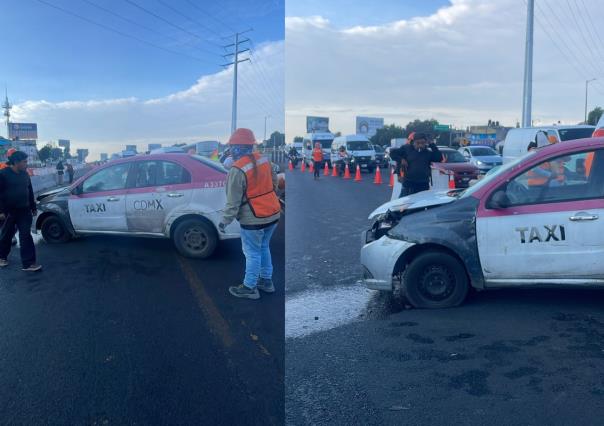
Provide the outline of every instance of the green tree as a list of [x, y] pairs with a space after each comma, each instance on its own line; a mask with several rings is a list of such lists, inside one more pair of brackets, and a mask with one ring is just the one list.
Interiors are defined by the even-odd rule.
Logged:
[[383, 127], [377, 130], [376, 134], [370, 138], [371, 143], [375, 145], [379, 145], [383, 147], [391, 145], [390, 144], [391, 139], [402, 138], [405, 132], [403, 128], [394, 124], [390, 124]]
[[67, 160], [72, 158], [69, 147], [66, 147], [64, 150], [63, 155], [64, 159], [66, 159]]
[[41, 162], [45, 162], [51, 157], [51, 153], [52, 147], [48, 144], [43, 147], [39, 150], [38, 151], [38, 156]]
[[420, 133], [424, 133], [430, 135], [434, 135], [434, 126], [440, 124], [436, 119], [422, 120], [417, 119], [408, 123], [405, 128], [405, 136], [407, 136], [413, 132]]
[[592, 125], [596, 125], [601, 117], [603, 115], [604, 111], [601, 107], [598, 106], [588, 113], [588, 117], [587, 124]]
[[62, 158], [63, 152], [64, 151], [60, 148], [56, 147], [52, 148], [51, 147], [50, 156], [54, 161], [56, 161]]
[[268, 147], [279, 147], [284, 145], [285, 143], [285, 134], [278, 132], [280, 131], [276, 131], [271, 134], [269, 139], [266, 143], [267, 148]]

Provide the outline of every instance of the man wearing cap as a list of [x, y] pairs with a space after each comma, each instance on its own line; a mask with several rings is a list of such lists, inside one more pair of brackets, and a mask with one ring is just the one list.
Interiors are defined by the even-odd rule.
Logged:
[[34, 243], [31, 234], [32, 217], [36, 215], [36, 206], [31, 181], [27, 169], [27, 154], [20, 151], [15, 151], [10, 156], [7, 163], [10, 167], [0, 170], [0, 212], [5, 215], [5, 222], [0, 233], [0, 267], [8, 266], [7, 258], [11, 249], [11, 242], [17, 229], [19, 231], [20, 253], [23, 271], [33, 272], [41, 269], [40, 265], [36, 264], [36, 255]]
[[404, 176], [402, 184], [401, 197], [428, 190], [431, 176], [431, 162], [442, 162], [442, 156], [435, 143], [430, 143], [428, 148], [428, 137], [422, 133], [414, 133], [410, 144], [401, 146], [400, 148], [391, 150], [390, 156], [404, 172]]
[[225, 233], [225, 228], [236, 219], [240, 223], [241, 233], [242, 249], [246, 259], [245, 276], [241, 285], [229, 287], [229, 291], [234, 297], [256, 299], [260, 297], [259, 290], [272, 294], [275, 290], [272, 280], [273, 267], [269, 245], [279, 219], [281, 207], [275, 191], [278, 185], [278, 179], [272, 168], [270, 161], [254, 151], [255, 137], [252, 130], [241, 128], [235, 131], [228, 141], [234, 163], [228, 172], [226, 188], [227, 200], [219, 230]]

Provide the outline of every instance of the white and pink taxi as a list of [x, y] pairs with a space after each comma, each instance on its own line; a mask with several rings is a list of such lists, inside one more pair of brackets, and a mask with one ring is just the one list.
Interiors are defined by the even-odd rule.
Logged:
[[91, 171], [69, 187], [45, 193], [38, 197], [38, 214], [34, 221], [35, 231], [40, 230], [45, 241], [52, 243], [65, 242], [76, 236], [95, 234], [108, 234], [171, 238], [178, 252], [187, 257], [204, 258], [212, 254], [219, 241], [239, 237], [239, 225], [235, 222], [228, 226], [225, 233], [217, 232], [226, 199], [225, 193], [226, 171], [221, 164], [200, 156], [172, 153], [131, 157], [113, 161]]
[[399, 283], [403, 294], [415, 307], [436, 308], [460, 305], [464, 300], [469, 288], [484, 289], [517, 286], [604, 286], [604, 137], [569, 141], [544, 147], [503, 166], [465, 191], [428, 191], [397, 199], [383, 205], [369, 215], [374, 221], [373, 227], [364, 233], [361, 260], [364, 272], [363, 282], [369, 288], [391, 292]]

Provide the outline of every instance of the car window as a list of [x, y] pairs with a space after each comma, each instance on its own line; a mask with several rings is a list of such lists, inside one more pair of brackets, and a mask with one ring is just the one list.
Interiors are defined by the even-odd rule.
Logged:
[[558, 157], [541, 163], [510, 181], [504, 189], [511, 206], [538, 204], [598, 198], [604, 198], [604, 168], [602, 163], [604, 159], [604, 150], [599, 150]]
[[109, 167], [99, 171], [84, 181], [82, 185], [82, 193], [88, 193], [125, 189], [127, 181], [129, 168], [130, 168], [130, 163], [124, 163]]
[[463, 163], [467, 162], [467, 160], [462, 154], [457, 151], [441, 150], [442, 153], [445, 158], [445, 162], [450, 163]]
[[167, 161], [158, 161], [157, 177], [156, 184], [157, 186], [183, 184], [191, 182], [191, 176], [189, 172], [179, 164]]
[[488, 156], [497, 155], [497, 153], [492, 149], [488, 147], [477, 147], [472, 149], [471, 148], [472, 155], [475, 156]]
[[135, 183], [135, 187], [138, 188], [156, 186], [157, 175], [158, 170], [158, 166], [157, 162], [153, 161], [145, 161], [143, 162], [139, 162], [136, 164], [137, 166]]
[[592, 137], [594, 128], [581, 128], [561, 129], [557, 129], [560, 136], [561, 141], [565, 141], [579, 139], [588, 138]]

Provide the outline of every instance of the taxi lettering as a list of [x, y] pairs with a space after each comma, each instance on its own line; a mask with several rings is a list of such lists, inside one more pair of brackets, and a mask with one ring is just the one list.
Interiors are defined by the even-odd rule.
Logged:
[[540, 227], [519, 227], [514, 230], [520, 234], [520, 242], [523, 244], [536, 242], [565, 241], [565, 229], [563, 225], [552, 225], [550, 226], [544, 225], [542, 230]]
[[85, 204], [86, 213], [93, 213], [106, 212], [106, 207], [104, 203], [96, 203], [94, 204]]
[[134, 209], [137, 210], [162, 210], [164, 209], [161, 203], [161, 199], [155, 199], [153, 200], [138, 200], [134, 201]]

